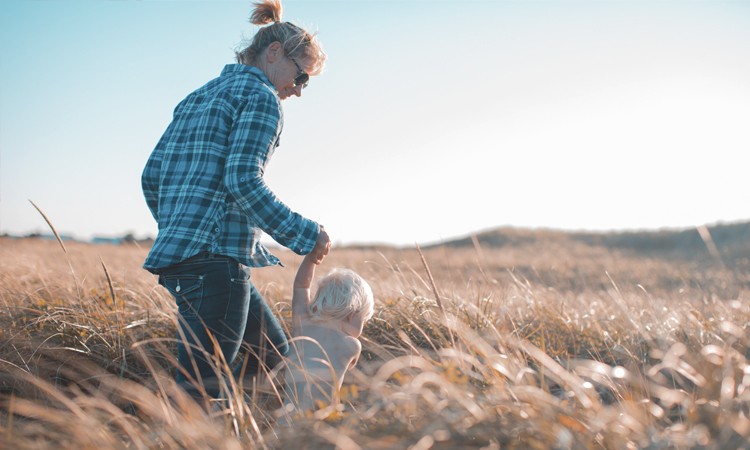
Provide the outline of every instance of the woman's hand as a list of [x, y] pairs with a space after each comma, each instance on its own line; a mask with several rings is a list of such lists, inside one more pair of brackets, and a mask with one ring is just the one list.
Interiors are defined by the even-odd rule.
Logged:
[[322, 225], [320, 228], [318, 237], [315, 245], [313, 249], [308, 256], [316, 265], [321, 263], [328, 254], [330, 250], [331, 244], [330, 238]]

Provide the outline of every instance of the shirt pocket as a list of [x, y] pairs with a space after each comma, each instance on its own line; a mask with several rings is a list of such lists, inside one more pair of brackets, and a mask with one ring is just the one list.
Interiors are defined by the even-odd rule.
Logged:
[[159, 281], [176, 299], [179, 314], [185, 318], [194, 318], [199, 316], [201, 305], [203, 301], [203, 293], [204, 279], [203, 275], [162, 275]]

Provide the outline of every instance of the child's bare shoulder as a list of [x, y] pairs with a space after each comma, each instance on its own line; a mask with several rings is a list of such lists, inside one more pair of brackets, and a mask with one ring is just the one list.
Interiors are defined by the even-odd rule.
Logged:
[[358, 356], [361, 351], [362, 346], [360, 341], [356, 338], [347, 335], [342, 343], [345, 349], [346, 353], [352, 356]]
[[351, 347], [349, 348], [361, 349], [361, 342], [357, 338], [347, 335], [344, 340], [347, 346]]

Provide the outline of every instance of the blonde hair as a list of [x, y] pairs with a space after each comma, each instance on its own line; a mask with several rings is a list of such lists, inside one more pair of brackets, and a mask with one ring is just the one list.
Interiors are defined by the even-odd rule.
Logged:
[[316, 35], [312, 34], [289, 22], [282, 22], [283, 8], [280, 0], [263, 0], [254, 4], [255, 7], [250, 17], [250, 23], [264, 27], [260, 28], [247, 47], [236, 53], [237, 62], [251, 66], [255, 63], [257, 56], [273, 42], [280, 42], [286, 54], [291, 57], [296, 57], [309, 61], [312, 66], [309, 75], [319, 75], [322, 71], [327, 57]]
[[349, 269], [335, 269], [319, 281], [313, 301], [308, 306], [308, 312], [313, 320], [321, 320], [329, 318], [343, 320], [351, 314], [358, 314], [366, 320], [372, 317], [374, 310], [374, 300], [371, 288], [363, 278]]

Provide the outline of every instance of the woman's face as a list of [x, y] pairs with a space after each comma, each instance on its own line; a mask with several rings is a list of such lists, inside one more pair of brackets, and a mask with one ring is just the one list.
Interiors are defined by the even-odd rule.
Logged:
[[307, 73], [301, 62], [291, 57], [285, 55], [284, 59], [287, 64], [287, 68], [291, 66], [290, 70], [287, 70], [284, 77], [282, 87], [276, 86], [280, 97], [282, 100], [293, 95], [300, 97], [303, 89], [306, 85], [306, 83], [296, 84], [295, 80], [302, 75]]
[[268, 63], [264, 70], [269, 79], [277, 90], [279, 97], [283, 100], [293, 95], [299, 98], [306, 83], [295, 84], [295, 82], [301, 75], [306, 73], [309, 65], [303, 60], [288, 56], [283, 49], [278, 43], [272, 43], [268, 49], [267, 59]]

